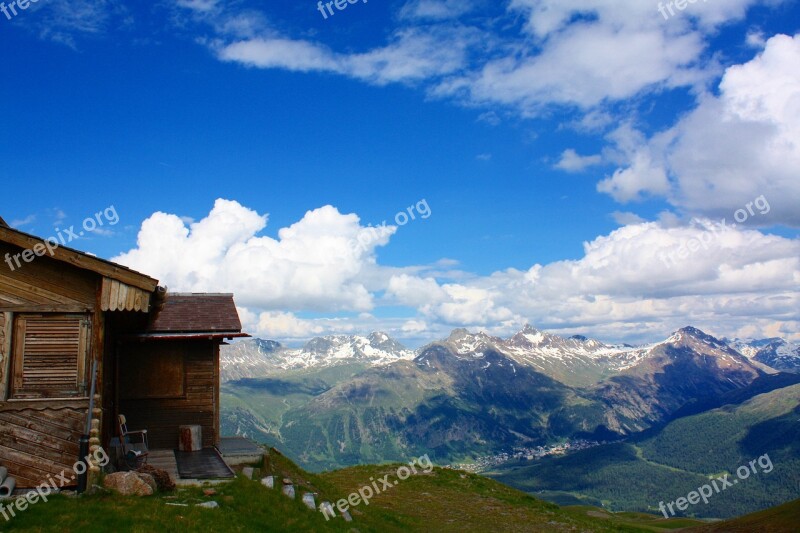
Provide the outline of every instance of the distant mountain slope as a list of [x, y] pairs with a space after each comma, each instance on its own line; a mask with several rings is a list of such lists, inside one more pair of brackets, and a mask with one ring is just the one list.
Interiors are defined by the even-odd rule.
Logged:
[[[478, 450], [486, 452], [521, 443], [543, 443], [554, 437], [552, 426], [556, 420], [559, 430], [573, 432], [585, 429], [580, 423], [557, 413], [575, 405], [590, 403], [567, 386], [517, 363], [501, 353], [489, 349], [479, 357], [462, 357], [441, 346], [430, 346], [414, 360], [368, 370], [332, 388], [301, 407], [286, 413], [282, 434], [287, 446], [303, 463], [314, 469], [324, 469], [337, 465], [398, 458], [421, 449], [442, 460], [471, 454]], [[602, 412], [594, 414], [596, 424], [602, 421]]]
[[601, 342], [580, 336], [566, 338], [540, 331], [530, 326], [526, 327], [508, 339], [503, 339], [482, 333], [472, 334], [464, 329], [454, 330], [448, 339], [434, 343], [444, 345], [454, 353], [463, 356], [479, 357], [484, 351], [493, 350], [503, 354], [521, 365], [527, 366], [539, 372], [570, 386], [588, 386], [634, 365], [645, 355], [647, 348], [636, 348], [624, 345], [607, 345]]
[[[636, 347], [622, 344], [608, 344], [579, 335], [567, 338], [537, 330], [529, 325], [505, 340], [482, 332], [473, 334], [464, 329], [455, 329], [448, 338], [431, 344], [445, 345], [455, 354], [466, 356], [477, 356], [484, 351], [491, 349], [567, 385], [575, 387], [587, 387], [624, 372], [640, 364], [659, 343]], [[349, 335], [336, 335], [314, 338], [298, 349], [288, 348], [274, 341], [255, 339], [243, 340], [221, 348], [222, 381], [228, 381], [245, 378], [257, 378], [280, 373], [284, 371], [322, 368], [339, 365], [362, 364], [369, 366], [379, 366], [403, 360], [411, 360], [428, 347], [415, 351], [408, 349], [385, 333], [375, 332], [367, 336]], [[773, 339], [720, 341], [734, 351], [746, 356], [755, 366], [764, 370], [770, 368], [786, 372], [800, 372], [800, 347], [778, 338]]]
[[790, 343], [784, 339], [778, 338], [770, 338], [766, 339], [746, 339], [748, 340], [735, 339], [729, 342], [730, 346], [744, 355], [752, 359], [782, 372], [800, 373], [800, 345]]
[[557, 500], [562, 495], [602, 501], [609, 509], [658, 513], [658, 502], [674, 501], [708, 482], [710, 477], [736, 473], [737, 468], [767, 454], [774, 468], [769, 474], [762, 472], [738, 483], [734, 488], [715, 495], [708, 503], [690, 507], [687, 513], [695, 516], [724, 518], [777, 505], [796, 497], [800, 484], [800, 384], [757, 396], [739, 406], [727, 406], [672, 422], [655, 435], [642, 440], [608, 445], [581, 451], [562, 457], [546, 458], [536, 462], [522, 461], [505, 465], [491, 473], [492, 477], [516, 487], [525, 490]]
[[775, 533], [797, 533], [800, 528], [800, 498], [779, 506], [720, 523], [696, 527], [689, 530], [693, 533], [750, 533], [754, 532]]
[[716, 397], [736, 389], [745, 387], [765, 374], [746, 358], [721, 341], [695, 328], [687, 327], [678, 331], [665, 341], [649, 348], [635, 364], [618, 375], [608, 379], [594, 388], [595, 395], [607, 405], [609, 429], [622, 432], [634, 432], [668, 419], [687, 402]]
[[[663, 342], [639, 350], [622, 371], [590, 388], [570, 387], [508, 353], [509, 344], [485, 335], [456, 330], [448, 339], [424, 347], [414, 360], [376, 366], [361, 365], [316, 367], [275, 377], [229, 382], [223, 387], [223, 424], [226, 431], [235, 431], [290, 450], [293, 458], [309, 469], [320, 470], [368, 462], [396, 460], [409, 453], [427, 452], [442, 462], [458, 462], [522, 447], [545, 445], [564, 439], [614, 440], [666, 422], [685, 404], [746, 387], [763, 373], [748, 360], [719, 341], [693, 328], [684, 328]], [[536, 336], [530, 328], [523, 334]], [[524, 340], [540, 347], [544, 343]], [[589, 342], [575, 339], [580, 345]]]
[[369, 366], [377, 366], [414, 358], [415, 352], [408, 349], [384, 333], [374, 332], [367, 336], [351, 336], [339, 335], [315, 338], [311, 340], [301, 349], [288, 348], [274, 341], [255, 339], [249, 339], [224, 346], [221, 351], [221, 378], [223, 382], [246, 378], [257, 378], [292, 370], [322, 368], [340, 365], [363, 364]]
[[246, 339], [227, 345], [222, 346], [220, 352], [220, 378], [223, 383], [228, 381], [259, 376], [265, 376], [282, 370], [282, 361], [281, 352], [286, 349], [279, 343], [274, 341], [258, 339]]

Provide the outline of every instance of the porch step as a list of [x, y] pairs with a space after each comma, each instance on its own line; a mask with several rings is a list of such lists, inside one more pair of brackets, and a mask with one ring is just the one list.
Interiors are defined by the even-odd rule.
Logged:
[[10, 498], [13, 493], [16, 486], [16, 482], [15, 478], [8, 476], [8, 471], [6, 467], [0, 467], [0, 499]]
[[222, 437], [217, 448], [224, 460], [229, 466], [248, 464], [259, 462], [265, 454], [265, 449], [261, 446], [250, 440], [242, 437]]

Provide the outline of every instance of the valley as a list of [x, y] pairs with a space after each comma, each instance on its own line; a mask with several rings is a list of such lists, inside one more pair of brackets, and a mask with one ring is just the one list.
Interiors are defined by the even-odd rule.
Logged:
[[[680, 329], [663, 341], [644, 346], [606, 344], [583, 337], [564, 338], [527, 327], [507, 340], [457, 329], [447, 339], [433, 342], [414, 352], [378, 332], [366, 337], [336, 337], [316, 339], [300, 349], [289, 349], [270, 341], [250, 340], [234, 344], [223, 356], [222, 427], [227, 434], [239, 434], [282, 449], [301, 466], [317, 473], [359, 464], [401, 461], [406, 457], [427, 452], [436, 464], [489, 475], [505, 483], [560, 504], [588, 503], [617, 511], [653, 512], [657, 492], [681, 494], [708, 476], [737, 466], [748, 454], [765, 453], [751, 443], [759, 433], [747, 432], [762, 425], [780, 427], [787, 442], [765, 441], [761, 447], [780, 458], [788, 473], [800, 470], [790, 457], [800, 438], [788, 431], [785, 420], [798, 394], [800, 359], [777, 340], [750, 342], [720, 340], [692, 327]], [[701, 510], [698, 516], [729, 517], [736, 506], [754, 511], [790, 498], [793, 477], [780, 474], [744, 488], [741, 498], [719, 499]], [[781, 349], [780, 370], [763, 363], [779, 359], [756, 356]], [[769, 488], [769, 498], [754, 496]], [[733, 419], [722, 414], [735, 409]]]

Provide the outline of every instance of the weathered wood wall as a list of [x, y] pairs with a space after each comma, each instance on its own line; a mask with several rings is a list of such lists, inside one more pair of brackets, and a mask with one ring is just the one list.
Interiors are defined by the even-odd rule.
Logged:
[[8, 377], [10, 369], [10, 353], [12, 330], [12, 317], [11, 313], [0, 312], [0, 402], [5, 401], [8, 393]]
[[130, 286], [118, 281], [107, 278], [103, 278], [100, 299], [100, 306], [102, 311], [127, 311], [148, 312], [150, 307], [151, 293], [147, 291]]
[[[85, 429], [89, 399], [8, 400], [11, 395], [11, 340], [15, 313], [93, 313], [97, 306], [100, 277], [95, 274], [55, 260], [46, 255], [11, 270], [5, 263], [0, 270], [0, 465], [7, 467], [10, 474], [15, 477], [19, 488], [32, 488], [63, 471], [69, 477], [73, 475], [73, 465], [78, 460], [79, 440]], [[13, 256], [23, 249], [0, 241], [0, 259], [8, 252]], [[101, 350], [103, 344], [93, 347], [93, 352]]]
[[60, 400], [44, 402], [14, 402], [0, 403], [0, 464], [8, 468], [10, 475], [16, 478], [18, 488], [33, 488], [42, 483], [50, 476], [54, 477], [63, 472], [69, 480], [74, 475], [73, 466], [78, 459], [80, 437], [83, 432], [88, 408], [88, 400]]
[[[182, 397], [130, 399], [119, 398], [119, 413], [126, 415], [129, 429], [148, 429], [151, 448], [176, 449], [178, 444], [178, 429], [180, 425], [202, 425], [203, 446], [212, 446], [217, 444], [219, 433], [218, 398], [218, 379], [217, 343], [210, 341], [151, 341], [131, 346], [122, 351], [121, 357], [136, 357], [136, 350], [143, 354], [155, 342], [159, 344], [171, 343], [181, 347], [184, 351], [185, 386]], [[148, 396], [151, 391], [141, 390], [141, 396]], [[125, 380], [125, 374], [121, 371], [118, 380]], [[158, 373], [157, 368], [152, 368], [149, 372]]]
[[[97, 300], [96, 295], [98, 288], [98, 275], [69, 266], [46, 256], [36, 258], [30, 263], [21, 262], [21, 266], [12, 270], [4, 263], [0, 269], [0, 310], [16, 312], [22, 311], [31, 312], [81, 312], [94, 310]], [[14, 255], [20, 252], [20, 248], [0, 242], [0, 259], [7, 253]]]

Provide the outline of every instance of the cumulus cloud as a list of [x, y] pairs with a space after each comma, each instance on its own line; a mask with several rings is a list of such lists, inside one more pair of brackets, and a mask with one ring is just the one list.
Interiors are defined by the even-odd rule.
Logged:
[[118, 262], [153, 275], [173, 290], [196, 292], [236, 292], [238, 303], [245, 306], [273, 310], [370, 310], [373, 306], [373, 297], [361, 279], [374, 262], [375, 248], [385, 245], [396, 230], [394, 226], [376, 227], [362, 227], [354, 214], [343, 215], [331, 205], [310, 211], [299, 222], [279, 230], [277, 239], [257, 235], [266, 226], [268, 218], [235, 202], [219, 199], [207, 217], [188, 226], [175, 214], [156, 213], [142, 223], [136, 248], [115, 258]]
[[798, 284], [800, 280], [800, 242], [751, 230], [742, 230], [705, 219], [697, 219], [687, 226], [667, 227], [655, 222], [630, 224], [584, 245], [584, 255], [581, 259], [534, 266], [526, 271], [511, 269], [485, 277], [477, 277], [459, 284], [439, 284], [434, 280], [405, 275], [393, 277], [387, 292], [406, 305], [416, 305], [421, 315], [450, 324], [497, 324], [506, 321], [511, 329], [527, 322], [556, 330], [584, 329], [615, 339], [645, 340], [664, 333], [666, 329], [692, 324], [727, 333], [755, 324], [778, 324], [787, 336], [800, 326]]
[[256, 313], [247, 308], [239, 307], [238, 311], [244, 330], [266, 338], [277, 339], [307, 339], [324, 333], [326, 328], [312, 320], [299, 319], [295, 314], [283, 312], [266, 312]]
[[[234, 201], [218, 200], [207, 216], [188, 225], [175, 214], [155, 213], [142, 223], [136, 248], [113, 260], [155, 276], [173, 290], [199, 292], [235, 292], [245, 328], [258, 335], [282, 339], [301, 339], [321, 334], [386, 330], [402, 338], [424, 338], [457, 326], [480, 327], [501, 335], [528, 322], [561, 332], [587, 332], [613, 340], [644, 341], [659, 337], [669, 330], [691, 324], [730, 336], [753, 327], [763, 332], [778, 330], [791, 337], [799, 328], [800, 242], [704, 218], [680, 225], [666, 212], [660, 222], [642, 222], [626, 216], [628, 225], [586, 243], [581, 259], [533, 265], [526, 270], [506, 269], [484, 277], [449, 271], [459, 265], [447, 259], [427, 268], [398, 269], [376, 263], [375, 248], [387, 244], [396, 227], [362, 227], [356, 214], [342, 214], [331, 205], [307, 212], [301, 220], [277, 231], [277, 238], [258, 236], [267, 225], [267, 217]], [[417, 317], [391, 317], [391, 313], [366, 313], [376, 308], [397, 309], [416, 309]], [[333, 318], [302, 319], [297, 313], [309, 311]], [[335, 317], [343, 311], [351, 315]]]
[[690, 214], [728, 217], [760, 196], [765, 195], [773, 206], [770, 212], [751, 219], [750, 223], [763, 225], [780, 224], [800, 227], [800, 181], [796, 173], [800, 164], [800, 36], [779, 35], [769, 39], [763, 52], [749, 62], [728, 68], [719, 86], [720, 95], [704, 94], [697, 107], [670, 129], [643, 141], [626, 167], [618, 169], [614, 175], [600, 183], [598, 189], [621, 201], [628, 201], [646, 195], [660, 195]]

